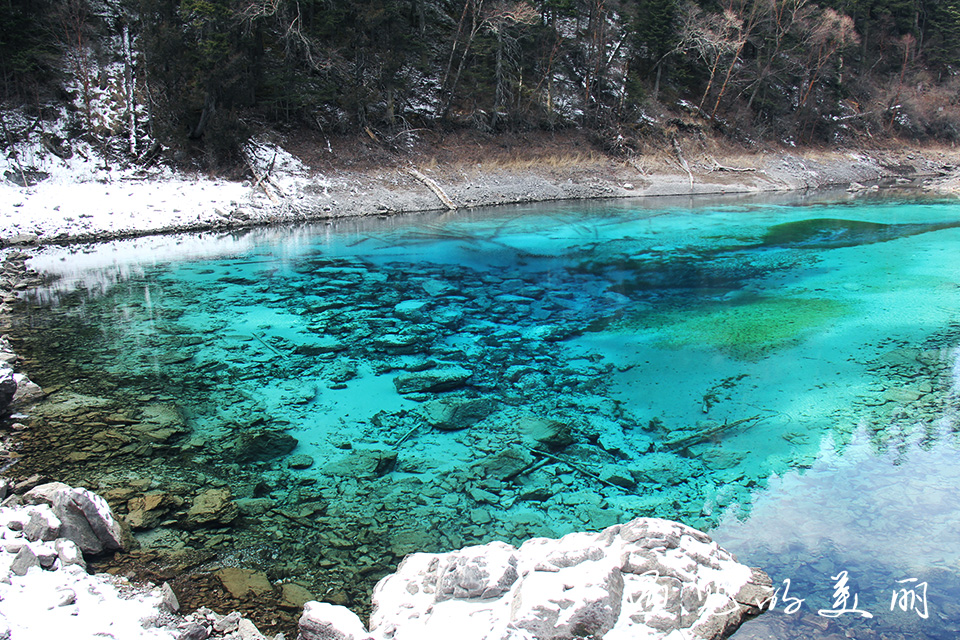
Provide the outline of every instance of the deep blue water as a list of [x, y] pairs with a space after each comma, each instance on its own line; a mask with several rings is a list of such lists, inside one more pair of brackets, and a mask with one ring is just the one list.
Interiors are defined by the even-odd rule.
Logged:
[[[33, 295], [44, 326], [69, 328], [72, 339], [36, 350], [51, 368], [69, 361], [72, 376], [110, 382], [94, 396], [123, 391], [147, 404], [176, 403], [190, 428], [163, 469], [181, 464], [195, 474], [254, 474], [261, 482], [230, 485], [235, 498], [267, 498], [291, 510], [313, 498], [325, 504], [315, 548], [338, 544], [322, 531], [376, 530], [380, 543], [354, 547], [344, 564], [498, 539], [518, 543], [528, 537], [599, 528], [645, 514], [674, 519], [706, 530], [749, 565], [760, 566], [804, 604], [796, 612], [779, 609], [744, 626], [736, 637], [955, 638], [960, 618], [960, 514], [957, 422], [960, 326], [960, 204], [928, 200], [844, 200], [776, 203], [617, 203], [521, 207], [307, 227], [139, 240], [41, 255], [32, 264], [59, 279]], [[843, 570], [869, 619], [853, 612], [829, 619], [816, 611], [833, 607], [834, 578]], [[239, 443], [245, 433], [287, 434], [297, 440], [292, 452], [267, 437], [268, 451], [251, 453]], [[923, 617], [918, 606], [890, 608], [893, 591], [926, 583]], [[171, 524], [138, 533], [146, 545], [183, 544]], [[97, 469], [90, 482], [116, 483], [123, 471]], [[290, 455], [313, 458], [307, 469], [289, 469]], [[307, 548], [296, 538], [283, 540], [287, 549]]]

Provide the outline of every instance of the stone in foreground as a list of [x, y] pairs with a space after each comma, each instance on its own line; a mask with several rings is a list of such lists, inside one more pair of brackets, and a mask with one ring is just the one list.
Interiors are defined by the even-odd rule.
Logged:
[[58, 532], [60, 536], [76, 543], [84, 554], [97, 555], [106, 552], [123, 549], [123, 538], [121, 529], [105, 500], [100, 496], [82, 488], [73, 488], [61, 483], [54, 482], [38, 486], [28, 492], [23, 499], [28, 504], [49, 505], [61, 525]]
[[656, 518], [638, 518], [628, 523], [609, 527], [598, 533], [573, 533], [558, 540], [535, 537], [517, 549], [500, 541], [444, 554], [415, 553], [405, 558], [395, 573], [382, 579], [374, 590], [370, 632], [365, 632], [354, 615], [340, 606], [308, 602], [300, 622], [300, 640], [566, 640], [585, 637], [609, 640], [661, 639], [716, 640], [730, 636], [747, 617], [761, 613], [773, 596], [772, 582], [763, 571], [744, 566], [702, 532], [681, 524]]

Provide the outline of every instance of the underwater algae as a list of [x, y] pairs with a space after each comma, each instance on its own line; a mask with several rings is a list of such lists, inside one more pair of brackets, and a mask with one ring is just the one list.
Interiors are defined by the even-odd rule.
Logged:
[[628, 315], [615, 322], [607, 329], [624, 332], [651, 332], [655, 346], [665, 349], [713, 349], [733, 358], [752, 361], [760, 360], [773, 352], [799, 344], [808, 333], [828, 328], [831, 323], [854, 312], [852, 303], [826, 298], [811, 298], [750, 296], [731, 301], [701, 303], [695, 307], [686, 306], [666, 311], [641, 312]]

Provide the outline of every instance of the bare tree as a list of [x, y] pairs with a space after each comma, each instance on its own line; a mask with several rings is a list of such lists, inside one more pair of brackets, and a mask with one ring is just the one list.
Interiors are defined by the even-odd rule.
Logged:
[[808, 0], [758, 0], [765, 3], [760, 26], [763, 30], [764, 46], [760, 48], [756, 66], [756, 76], [747, 88], [751, 92], [746, 107], [751, 108], [760, 91], [777, 72], [776, 69], [792, 62], [796, 57], [790, 48], [798, 39], [792, 36], [796, 30], [798, 22], [808, 13]]
[[[447, 95], [442, 111], [442, 117], [446, 118], [452, 106], [457, 86], [474, 40], [482, 28], [481, 14], [485, 0], [465, 0], [463, 8], [446, 67], [441, 86]], [[452, 80], [450, 78], [454, 58], [461, 47], [462, 49], [458, 65]], [[470, 21], [467, 27], [467, 19], [469, 15]]]
[[825, 9], [812, 16], [807, 25], [805, 42], [808, 44], [810, 53], [808, 67], [809, 71], [808, 82], [799, 102], [800, 108], [805, 105], [817, 83], [821, 78], [827, 64], [845, 47], [860, 42], [851, 17], [839, 13], [832, 9]]
[[906, 72], [910, 61], [911, 55], [914, 54], [917, 48], [917, 40], [913, 35], [908, 33], [901, 37], [898, 43], [903, 50], [902, 60], [897, 89], [887, 106], [887, 110], [890, 114], [890, 118], [888, 123], [888, 127], [892, 127], [897, 115], [899, 108], [900, 98], [902, 94]]
[[91, 129], [93, 124], [91, 76], [88, 39], [89, 21], [91, 17], [86, 0], [66, 0], [59, 6], [59, 20], [61, 31], [62, 44], [67, 51], [82, 91], [82, 97], [87, 129]]
[[731, 53], [743, 51], [742, 35], [744, 31], [744, 21], [733, 9], [728, 9], [718, 14], [708, 14], [699, 7], [688, 2], [681, 9], [681, 41], [680, 48], [695, 51], [698, 56], [709, 68], [709, 78], [697, 108], [702, 112], [703, 105], [712, 88], [723, 59]]
[[134, 79], [134, 65], [131, 47], [129, 23], [125, 19], [122, 28], [122, 39], [124, 59], [124, 80], [126, 99], [126, 112], [129, 130], [128, 134], [129, 152], [132, 157], [137, 155], [136, 109]]
[[491, 126], [495, 126], [500, 111], [502, 111], [509, 97], [509, 84], [507, 80], [507, 65], [516, 66], [519, 55], [519, 35], [512, 33], [512, 27], [536, 24], [539, 20], [539, 13], [525, 2], [501, 2], [489, 3], [483, 15], [482, 25], [496, 36], [497, 44], [495, 58], [495, 101]]
[[[734, 39], [735, 49], [732, 61], [729, 63], [723, 83], [719, 91], [711, 113], [711, 118], [715, 118], [718, 108], [729, 83], [732, 74], [738, 63], [744, 48], [761, 18], [763, 5], [757, 0], [747, 0], [748, 6], [735, 7], [733, 0], [729, 4], [723, 13], [733, 17], [728, 19], [728, 24], [737, 26], [736, 31], [731, 34]], [[701, 98], [701, 108], [703, 103]]]

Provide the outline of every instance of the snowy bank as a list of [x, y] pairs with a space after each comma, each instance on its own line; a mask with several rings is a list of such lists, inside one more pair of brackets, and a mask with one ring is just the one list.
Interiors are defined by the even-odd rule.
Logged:
[[[382, 579], [374, 591], [370, 633], [348, 608], [308, 601], [300, 621], [300, 640], [445, 640], [454, 636], [469, 640], [550, 640], [575, 637], [593, 637], [607, 640], [688, 638], [716, 640], [730, 636], [747, 617], [760, 613], [774, 596], [771, 581], [763, 571], [744, 566], [703, 533], [678, 523], [652, 518], [641, 518], [594, 533], [574, 533], [557, 540], [535, 537], [517, 548], [497, 542], [439, 554], [416, 553], [406, 557], [395, 573]], [[121, 528], [103, 498], [85, 489], [49, 482], [3, 499], [0, 515], [0, 636], [13, 640], [54, 637], [68, 627], [73, 638], [204, 640], [213, 637], [231, 640], [265, 640], [253, 624], [234, 613], [222, 617], [205, 608], [187, 616], [178, 615], [179, 606], [170, 586], [132, 585], [121, 577], [87, 574], [84, 555], [123, 547]], [[3, 484], [0, 494], [21, 488]]]

